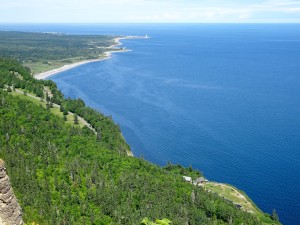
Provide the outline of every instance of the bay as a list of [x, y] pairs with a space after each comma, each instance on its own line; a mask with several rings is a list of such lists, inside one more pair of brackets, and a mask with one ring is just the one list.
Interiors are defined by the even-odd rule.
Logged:
[[122, 53], [115, 53], [110, 60], [91, 63], [63, 72], [49, 78], [56, 82], [66, 96], [80, 98], [93, 107], [112, 117], [118, 123], [135, 156], [144, 158], [156, 164], [163, 165], [170, 161], [202, 170], [208, 179], [232, 184], [245, 191], [262, 210], [270, 213], [275, 207], [283, 224], [300, 224], [298, 213], [300, 209], [300, 115], [300, 25], [294, 24], [121, 24], [25, 25], [2, 25], [1, 28], [29, 31], [58, 32], [77, 34], [146, 35], [151, 39], [122, 40], [123, 46], [133, 51]]

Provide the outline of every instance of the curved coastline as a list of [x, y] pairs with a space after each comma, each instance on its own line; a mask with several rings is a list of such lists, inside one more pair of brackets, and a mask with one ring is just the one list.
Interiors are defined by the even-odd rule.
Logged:
[[112, 49], [105, 52], [104, 53], [101, 57], [101, 58], [96, 59], [86, 60], [70, 64], [67, 64], [61, 67], [34, 75], [35, 78], [38, 79], [45, 79], [58, 73], [74, 68], [78, 66], [93, 62], [97, 62], [109, 59], [111, 58], [112, 53], [121, 52], [127, 52], [132, 50], [124, 49], [113, 49], [123, 44], [119, 41], [125, 39], [147, 39], [150, 37], [146, 36], [145, 37], [139, 36], [126, 36], [124, 37], [120, 37], [114, 38], [115, 44], [112, 45], [108, 47], [105, 48], [108, 49]]
[[[115, 50], [110, 50], [103, 53], [102, 58], [89, 60], [86, 60], [70, 64], [67, 64], [61, 67], [34, 75], [35, 78], [38, 79], [45, 79], [56, 74], [82, 65], [90, 63], [95, 62], [103, 61], [111, 58], [112, 54], [112, 53], [121, 52], [127, 52], [132, 50], [124, 49], [119, 49]], [[135, 36], [128, 36], [124, 37], [120, 37], [114, 38], [115, 44], [105, 48], [109, 49], [113, 49], [119, 46], [123, 44], [119, 41], [121, 40], [126, 39], [133, 39], [146, 38], [150, 38], [147, 36], [143, 37]], [[130, 150], [126, 152], [128, 156], [134, 157], [134, 155], [132, 151]], [[125, 140], [124, 136], [123, 135], [121, 131], [121, 137]]]
[[[113, 51], [108, 51], [104, 52], [104, 56], [101, 57], [103, 58], [88, 60], [86, 60], [70, 64], [67, 64], [59, 68], [51, 70], [34, 75], [35, 78], [38, 79], [45, 79], [58, 73], [74, 68], [78, 66], [93, 62], [96, 62], [106, 60], [111, 58], [111, 54], [115, 52], [126, 52], [131, 50], [111, 50]], [[128, 39], [125, 37], [123, 38], [116, 38], [113, 40], [117, 43], [113, 45], [106, 48], [110, 49], [113, 48], [122, 44], [119, 40], [122, 39]]]

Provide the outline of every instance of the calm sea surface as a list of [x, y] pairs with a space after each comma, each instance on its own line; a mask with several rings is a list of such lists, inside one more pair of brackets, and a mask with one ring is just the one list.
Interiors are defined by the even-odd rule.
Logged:
[[144, 158], [158, 164], [163, 165], [169, 161], [200, 169], [208, 179], [232, 184], [245, 191], [262, 210], [270, 213], [275, 207], [283, 224], [300, 225], [300, 45], [300, 24], [277, 25], [189, 25], [185, 24], [179, 25], [114, 25], [1, 25], [0, 30], [47, 31], [83, 34], [150, 35], [151, 39], [124, 40], [122, 45], [133, 51], [114, 54], [110, 60], [87, 64], [50, 77], [56, 83], [66, 96], [82, 98], [87, 104], [109, 115], [121, 126], [123, 133], [135, 156]]

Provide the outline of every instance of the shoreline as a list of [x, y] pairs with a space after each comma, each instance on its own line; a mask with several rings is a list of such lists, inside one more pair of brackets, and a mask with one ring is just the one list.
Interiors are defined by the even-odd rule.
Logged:
[[58, 73], [63, 72], [76, 67], [86, 64], [94, 62], [98, 62], [106, 60], [111, 58], [112, 54], [112, 53], [121, 52], [128, 52], [132, 50], [124, 49], [119, 49], [113, 50], [114, 47], [115, 49], [118, 45], [119, 46], [123, 44], [119, 41], [121, 40], [130, 39], [145, 39], [149, 38], [147, 36], [143, 37], [139, 36], [126, 36], [124, 37], [120, 37], [114, 38], [115, 44], [112, 45], [108, 47], [105, 47], [105, 49], [111, 49], [111, 50], [104, 52], [102, 58], [88, 60], [80, 61], [75, 63], [69, 64], [67, 64], [61, 67], [47, 71], [34, 75], [34, 78], [39, 79], [37, 80], [44, 79], [45, 79]]
[[[105, 51], [101, 58], [97, 59], [88, 60], [80, 61], [75, 63], [69, 64], [64, 65], [61, 67], [44, 72], [34, 75], [34, 78], [39, 79], [37, 80], [44, 79], [45, 79], [58, 73], [63, 72], [76, 67], [82, 65], [94, 62], [98, 62], [106, 60], [111, 58], [113, 53], [120, 52], [128, 52], [132, 50], [121, 48], [117, 48], [115, 47], [119, 46], [123, 44], [119, 41], [121, 40], [130, 39], [146, 39], [150, 38], [146, 35], [145, 37], [137, 36], [130, 36], [120, 37], [114, 38], [115, 44], [112, 45], [108, 47], [103, 47], [106, 49], [110, 49], [109, 51]], [[128, 156], [133, 157], [135, 157], [133, 153], [130, 149], [126, 152]], [[123, 135], [121, 131], [121, 136], [125, 141], [125, 139]]]

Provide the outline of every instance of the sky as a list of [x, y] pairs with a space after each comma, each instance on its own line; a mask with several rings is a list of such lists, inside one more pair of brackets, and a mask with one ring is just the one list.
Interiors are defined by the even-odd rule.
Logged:
[[0, 23], [300, 23], [300, 0], [221, 0], [0, 0]]

